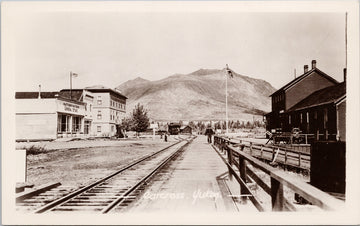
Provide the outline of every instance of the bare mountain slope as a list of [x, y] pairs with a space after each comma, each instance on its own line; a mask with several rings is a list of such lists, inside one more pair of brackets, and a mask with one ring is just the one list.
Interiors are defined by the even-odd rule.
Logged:
[[[223, 70], [211, 69], [201, 69], [186, 75], [179, 74], [173, 75], [161, 80], [155, 81], [150, 81], [139, 78], [125, 82], [116, 88], [129, 98], [127, 107], [129, 113], [137, 103], [143, 104], [149, 111], [150, 117], [155, 120], [220, 120], [225, 118], [225, 73]], [[229, 108], [229, 118], [233, 120], [246, 120], [251, 119], [253, 114], [259, 115], [263, 112], [270, 111], [270, 100], [269, 95], [276, 90], [266, 81], [243, 76], [235, 73], [233, 78], [228, 78], [228, 88], [229, 94], [228, 98]]]

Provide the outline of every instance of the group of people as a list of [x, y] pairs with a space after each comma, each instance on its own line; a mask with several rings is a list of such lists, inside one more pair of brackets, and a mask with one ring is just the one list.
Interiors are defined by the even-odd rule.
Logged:
[[[205, 135], [207, 136], [207, 140], [209, 144], [212, 143], [212, 137], [215, 133], [213, 129], [209, 127], [209, 129], [208, 127], [205, 131]], [[167, 133], [164, 133], [164, 141], [167, 142]], [[162, 139], [163, 135], [162, 133], [160, 138]]]

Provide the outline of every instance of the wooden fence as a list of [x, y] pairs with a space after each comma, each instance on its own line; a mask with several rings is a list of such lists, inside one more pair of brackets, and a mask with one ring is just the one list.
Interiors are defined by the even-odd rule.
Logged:
[[[265, 207], [261, 205], [261, 203], [252, 193], [247, 184], [248, 181], [255, 181], [267, 194], [271, 196], [272, 210], [275, 211], [293, 211], [297, 209], [289, 201], [285, 199], [284, 194], [283, 186], [286, 186], [313, 204], [325, 210], [336, 210], [344, 206], [344, 202], [339, 200], [320, 190], [314, 187], [309, 184], [292, 177], [280, 170], [272, 167], [250, 155], [238, 149], [243, 144], [234, 143], [227, 139], [221, 137], [215, 136], [214, 143], [217, 147], [225, 153], [227, 157], [226, 162], [229, 172], [237, 181], [240, 185], [240, 191], [244, 198], [247, 195], [252, 202], [259, 211], [264, 211]], [[247, 166], [248, 163], [270, 176], [271, 180], [270, 186], [263, 181], [256, 173]]]
[[245, 151], [252, 156], [257, 158], [286, 166], [289, 166], [297, 168], [301, 170], [310, 170], [310, 148], [306, 145], [300, 145], [295, 149], [282, 146], [268, 145], [261, 144], [242, 140], [224, 138], [226, 137], [214, 136], [214, 143], [219, 144], [219, 148], [223, 149], [224, 145], [234, 145], [240, 149], [238, 150]]

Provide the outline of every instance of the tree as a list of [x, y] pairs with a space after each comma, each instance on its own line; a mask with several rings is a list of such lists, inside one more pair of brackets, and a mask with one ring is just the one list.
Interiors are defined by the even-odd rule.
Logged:
[[142, 104], [141, 106], [139, 102], [135, 107], [132, 114], [133, 129], [138, 133], [146, 131], [146, 130], [149, 126], [149, 119], [147, 115], [148, 112], [147, 111]]
[[194, 129], [198, 128], [197, 127], [193, 121], [190, 121], [188, 125]]
[[131, 117], [127, 117], [129, 118], [124, 118], [121, 123], [121, 127], [127, 131], [133, 130], [134, 126], [133, 121]]

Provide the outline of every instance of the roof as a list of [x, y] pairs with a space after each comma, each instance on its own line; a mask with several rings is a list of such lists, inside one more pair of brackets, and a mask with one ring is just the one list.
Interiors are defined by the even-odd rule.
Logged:
[[182, 130], [188, 127], [192, 129], [192, 127], [188, 125], [184, 126], [181, 126], [180, 129]]
[[[81, 101], [81, 98], [83, 94], [83, 90], [81, 89], [75, 89], [74, 91], [74, 88], [71, 92], [71, 99], [72, 99], [76, 100]], [[59, 92], [59, 95], [64, 98], [70, 99], [70, 89], [64, 89]]]
[[289, 113], [289, 111], [293, 111], [300, 110], [317, 106], [336, 102], [340, 99], [342, 99], [347, 96], [346, 95], [346, 84], [347, 83], [343, 82], [333, 86], [327, 87], [323, 89], [316, 91], [308, 96], [288, 110]]
[[279, 89], [270, 95], [271, 96], [281, 91], [286, 90], [290, 88], [297, 83], [301, 81], [310, 75], [314, 72], [316, 72], [323, 77], [327, 79], [335, 84], [338, 84], [338, 81], [337, 81], [328, 75], [317, 68], [314, 68], [294, 79]]
[[[41, 92], [41, 98], [39, 99], [59, 99], [65, 101], [71, 102], [79, 104], [86, 104], [84, 103], [73, 98], [74, 99], [70, 99], [59, 94], [61, 93], [57, 92]], [[40, 92], [16, 92], [15, 95], [15, 99], [38, 99], [39, 93]]]
[[[39, 92], [16, 92], [15, 95], [15, 99], [37, 99], [39, 96]], [[59, 93], [60, 92], [41, 92], [41, 98], [44, 99], [57, 98]]]
[[128, 99], [127, 97], [122, 94], [118, 91], [101, 85], [95, 85], [97, 86], [85, 87], [85, 89], [90, 91], [94, 93], [98, 93], [107, 92], [111, 93], [121, 98]]
[[171, 123], [167, 126], [176, 126], [180, 127], [181, 126], [180, 123]]

